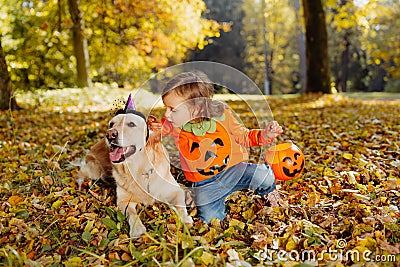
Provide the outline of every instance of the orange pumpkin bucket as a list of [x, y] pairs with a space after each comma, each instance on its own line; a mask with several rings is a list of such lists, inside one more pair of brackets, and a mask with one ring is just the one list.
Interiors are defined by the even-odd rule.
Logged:
[[276, 179], [281, 180], [291, 180], [296, 178], [300, 175], [304, 168], [305, 164], [305, 159], [304, 155], [300, 149], [294, 144], [290, 142], [286, 142], [288, 143], [283, 143], [272, 146], [266, 151], [265, 156], [265, 162], [269, 164], [272, 168], [274, 172]]

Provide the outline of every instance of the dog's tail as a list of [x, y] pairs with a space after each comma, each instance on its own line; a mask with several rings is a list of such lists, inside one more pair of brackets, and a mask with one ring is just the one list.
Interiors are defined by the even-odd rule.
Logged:
[[70, 162], [71, 165], [79, 167], [78, 178], [74, 180], [78, 184], [78, 189], [81, 190], [82, 185], [85, 180], [89, 180], [96, 181], [101, 180], [105, 182], [112, 182], [112, 173], [111, 169], [106, 166], [101, 166], [103, 165], [91, 155], [87, 155], [87, 156], [79, 161]]
[[88, 178], [87, 175], [84, 174], [88, 173], [84, 170], [86, 165], [86, 161], [85, 158], [83, 158], [71, 162], [70, 160], [69, 164], [76, 167], [79, 167], [80, 169], [78, 172], [78, 178], [74, 180], [78, 185], [79, 190], [81, 190], [81, 187], [85, 179], [85, 177]]

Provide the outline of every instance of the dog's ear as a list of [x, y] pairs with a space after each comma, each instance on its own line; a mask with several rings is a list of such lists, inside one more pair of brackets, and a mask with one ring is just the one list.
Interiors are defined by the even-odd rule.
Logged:
[[152, 124], [156, 123], [160, 123], [161, 125], [161, 121], [154, 116], [153, 115], [149, 115], [147, 118], [146, 123], [150, 133], [147, 142], [147, 146], [149, 146], [153, 148], [153, 149], [157, 149], [158, 146], [156, 145], [159, 144], [161, 141], [161, 129], [156, 129], [156, 131], [152, 125]]
[[157, 146], [161, 141], [161, 130], [157, 130], [159, 131], [150, 131], [149, 137], [147, 141], [146, 146], [149, 146], [153, 148], [153, 149], [157, 149], [159, 147]]

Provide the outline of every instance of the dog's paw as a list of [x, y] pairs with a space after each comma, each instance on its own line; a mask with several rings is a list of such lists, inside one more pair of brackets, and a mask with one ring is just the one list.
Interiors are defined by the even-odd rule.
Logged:
[[194, 222], [191, 216], [187, 216], [185, 217], [184, 217], [182, 221], [187, 224], [193, 225]]
[[141, 223], [137, 223], [132, 227], [130, 227], [130, 236], [132, 239], [136, 239], [140, 237], [140, 236], [146, 232], [146, 230], [145, 226]]

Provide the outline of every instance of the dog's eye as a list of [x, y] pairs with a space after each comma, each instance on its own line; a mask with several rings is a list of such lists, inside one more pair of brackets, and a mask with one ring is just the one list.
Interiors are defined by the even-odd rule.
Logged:
[[114, 126], [114, 122], [110, 122], [109, 125], [110, 129], [111, 128]]
[[133, 122], [129, 122], [128, 125], [130, 127], [136, 127], [136, 124]]

